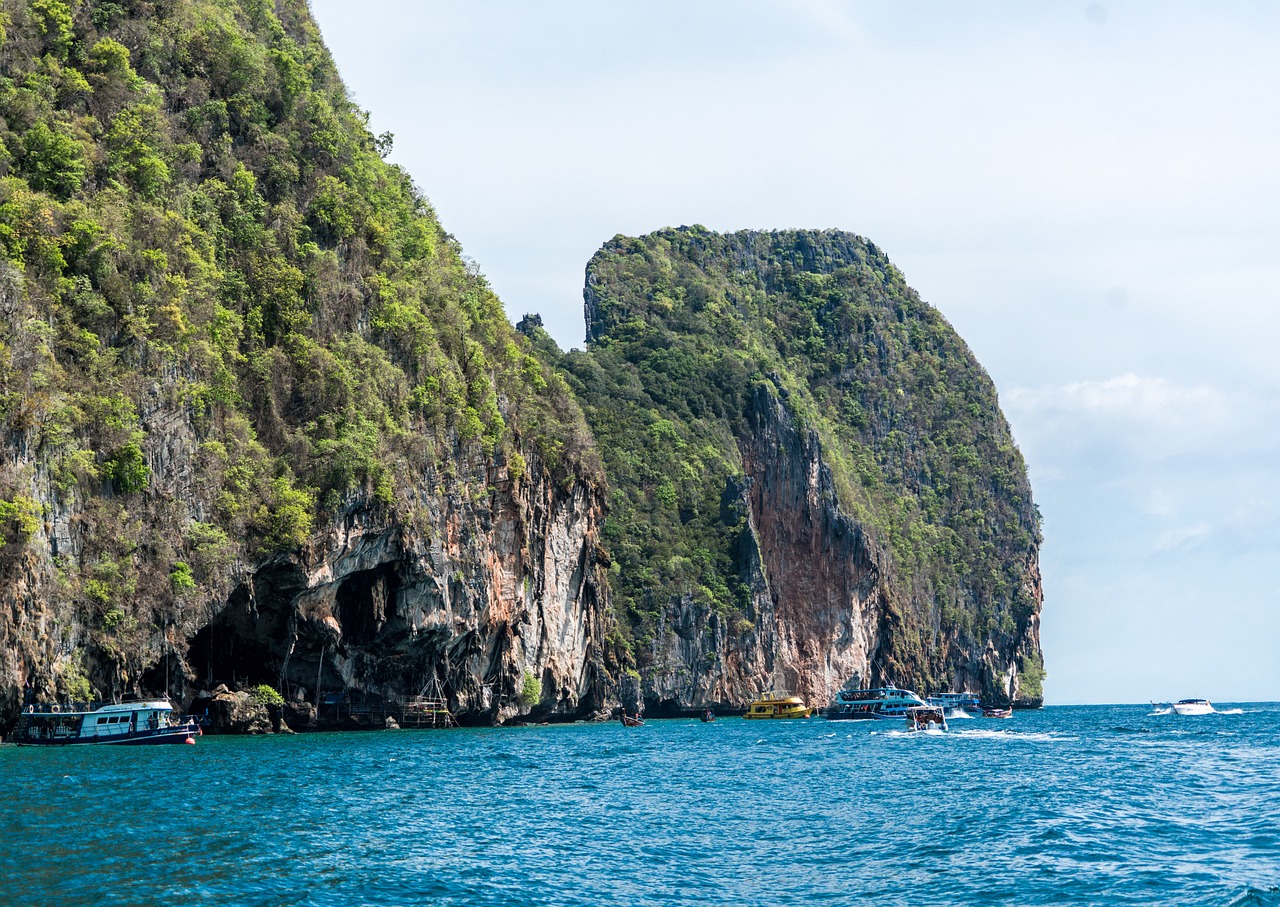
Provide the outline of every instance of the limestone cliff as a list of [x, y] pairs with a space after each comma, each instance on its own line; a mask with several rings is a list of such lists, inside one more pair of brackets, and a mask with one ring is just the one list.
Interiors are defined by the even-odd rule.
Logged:
[[600, 707], [607, 592], [597, 564], [604, 488], [589, 432], [566, 386], [511, 328], [495, 295], [404, 172], [384, 160], [392, 137], [373, 135], [343, 86], [303, 0], [177, 0], [137, 3], [0, 0], [0, 733], [25, 701], [166, 694], [182, 703], [221, 684], [275, 686], [292, 703], [323, 691], [367, 707], [438, 687], [465, 721], [584, 715]]
[[[567, 489], [540, 480], [512, 479], [505, 468], [483, 463], [479, 481], [486, 492], [475, 499], [457, 489], [423, 487], [424, 523], [412, 526], [360, 509], [349, 509], [298, 556], [277, 558], [259, 565], [235, 585], [224, 606], [193, 637], [187, 659], [197, 686], [211, 686], [215, 679], [265, 677], [286, 696], [312, 699], [317, 688], [393, 705], [438, 687], [464, 721], [502, 722], [514, 718], [580, 717], [601, 709], [603, 702], [601, 647], [606, 592], [595, 564], [601, 500], [594, 487], [580, 482]], [[535, 695], [523, 699], [526, 677], [533, 678]]]
[[923, 693], [973, 688], [992, 704], [1040, 705], [1043, 664], [1039, 646], [1038, 521], [1023, 466], [987, 375], [941, 316], [913, 293], [881, 252], [859, 237], [831, 231], [716, 234], [695, 227], [608, 242], [587, 268], [588, 351], [562, 357], [602, 449], [612, 488], [607, 539], [621, 621], [631, 629], [630, 650], [652, 709], [682, 711], [712, 704], [740, 708], [762, 689], [785, 686], [822, 705], [841, 687], [896, 683]]

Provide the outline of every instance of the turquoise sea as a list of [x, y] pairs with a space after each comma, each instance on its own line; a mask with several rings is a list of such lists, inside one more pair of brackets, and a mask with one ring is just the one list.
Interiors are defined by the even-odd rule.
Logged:
[[1197, 719], [1151, 714], [1150, 706], [1051, 707], [1001, 720], [956, 721], [947, 735], [904, 734], [891, 722], [665, 720], [628, 730], [616, 723], [444, 731], [396, 731], [247, 738], [202, 737], [196, 746], [39, 748], [0, 746], [0, 904], [337, 905], [1053, 904], [1280, 905], [1280, 708], [1280, 704], [1239, 704]]

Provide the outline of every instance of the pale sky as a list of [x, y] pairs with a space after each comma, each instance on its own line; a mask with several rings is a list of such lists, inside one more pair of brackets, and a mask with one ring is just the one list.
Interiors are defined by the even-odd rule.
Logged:
[[1045, 518], [1043, 639], [1050, 703], [1133, 702], [1202, 696], [1217, 700], [1280, 700], [1280, 364], [1272, 350], [1280, 334], [1280, 6], [1264, 3], [840, 2], [836, 0], [647, 0], [640, 2], [310, 0], [326, 41], [374, 131], [396, 134], [392, 160], [406, 168], [502, 298], [511, 317], [538, 311], [562, 347], [583, 345], [582, 276], [589, 257], [610, 237], [699, 222], [712, 229], [840, 228], [874, 240], [964, 337], [995, 380]]

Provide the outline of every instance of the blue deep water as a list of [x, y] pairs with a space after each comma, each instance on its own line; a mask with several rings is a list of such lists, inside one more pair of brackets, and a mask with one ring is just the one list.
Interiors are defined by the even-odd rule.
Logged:
[[954, 721], [948, 735], [907, 735], [891, 722], [668, 720], [629, 730], [617, 724], [199, 739], [197, 746], [36, 748], [0, 746], [0, 904], [355, 905], [1053, 904], [1280, 905], [1280, 714], [1278, 704], [1243, 704], [1225, 713], [1194, 718], [1152, 714], [1149, 706], [1052, 707], [1002, 720]]

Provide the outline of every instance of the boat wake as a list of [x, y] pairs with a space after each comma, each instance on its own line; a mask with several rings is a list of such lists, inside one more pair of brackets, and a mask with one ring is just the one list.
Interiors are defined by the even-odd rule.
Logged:
[[1237, 715], [1245, 713], [1244, 712], [1243, 708], [1236, 708], [1221, 710], [1215, 710], [1215, 714], [1228, 715]]
[[1147, 714], [1151, 717], [1169, 715], [1173, 713], [1173, 709], [1170, 707], [1155, 707]]
[[1062, 742], [1080, 740], [1078, 736], [1069, 735], [1051, 732], [1036, 732], [1005, 730], [993, 730], [968, 729], [954, 731], [952, 736], [968, 739], [986, 739], [1012, 741], [1050, 742]]
[[930, 729], [922, 729], [917, 731], [899, 730], [893, 730], [885, 732], [883, 736], [894, 738], [912, 738], [925, 736], [934, 737], [939, 737], [948, 736], [941, 729], [935, 728]]

